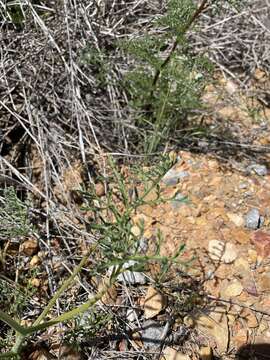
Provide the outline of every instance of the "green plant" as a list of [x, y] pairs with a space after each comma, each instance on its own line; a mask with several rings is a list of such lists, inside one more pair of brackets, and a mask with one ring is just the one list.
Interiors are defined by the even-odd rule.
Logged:
[[[146, 269], [146, 265], [152, 261], [158, 262], [162, 264], [163, 274], [173, 263], [179, 263], [179, 256], [183, 250], [183, 246], [181, 246], [175, 255], [171, 257], [161, 256], [158, 248], [155, 254], [151, 255], [142, 254], [140, 250], [140, 237], [135, 235], [132, 230], [131, 217], [139, 206], [147, 203], [146, 198], [151, 191], [156, 188], [162, 177], [168, 169], [170, 165], [170, 161], [164, 161], [156, 173], [159, 174], [155, 179], [151, 178], [151, 182], [142, 193], [140, 197], [130, 201], [128, 189], [125, 178], [118, 169], [114, 161], [109, 159], [111, 171], [111, 180], [114, 184], [103, 199], [99, 199], [94, 192], [83, 192], [86, 202], [85, 209], [93, 212], [95, 217], [95, 221], [89, 224], [91, 230], [95, 233], [98, 238], [96, 243], [82, 259], [71, 275], [65, 280], [36, 320], [31, 326], [27, 327], [21, 325], [16, 316], [12, 316], [3, 310], [0, 310], [0, 320], [4, 322], [15, 331], [15, 342], [11, 350], [5, 354], [0, 354], [0, 358], [18, 358], [26, 339], [37, 332], [47, 328], [79, 317], [94, 306], [117, 280], [119, 275], [125, 271], [129, 270], [134, 271], [142, 271]], [[106, 276], [109, 278], [105, 282], [103, 287], [96, 295], [86, 302], [47, 321], [47, 316], [52, 310], [56, 302], [65, 291], [67, 291], [74, 282], [88, 260], [90, 254], [92, 254], [92, 261], [93, 267], [90, 271], [90, 275]], [[99, 326], [94, 321], [94, 327]], [[108, 269], [110, 269], [110, 275], [108, 276]]]
[[29, 221], [28, 212], [28, 205], [23, 202], [17, 197], [15, 189], [11, 187], [4, 189], [2, 198], [0, 196], [0, 220], [1, 224], [0, 233], [0, 239], [3, 238], [21, 236], [27, 236], [31, 232], [32, 228]]
[[21, 237], [29, 235], [33, 231], [32, 227], [28, 218], [28, 212], [29, 206], [23, 202], [17, 197], [15, 189], [10, 187], [3, 190], [2, 196], [0, 198], [0, 221], [1, 225], [0, 230], [0, 244], [2, 245], [1, 242], [5, 241], [4, 246], [0, 247], [0, 262], [3, 268], [5, 265], [6, 252], [9, 246], [12, 238]]
[[200, 95], [204, 85], [206, 70], [210, 70], [206, 59], [191, 55], [186, 37], [186, 33], [206, 6], [205, 0], [197, 10], [192, 0], [179, 1], [171, 0], [168, 4], [167, 13], [154, 22], [153, 27], [157, 29], [166, 29], [162, 31], [153, 31], [154, 35], [145, 34], [138, 38], [123, 44], [124, 49], [136, 59], [136, 67], [127, 74], [125, 85], [129, 92], [131, 105], [136, 109], [141, 111], [136, 123], [145, 129], [144, 151], [150, 153], [156, 150], [161, 142], [167, 141], [172, 132], [183, 125], [189, 112], [200, 106]]
[[24, 26], [26, 21], [27, 13], [33, 9], [40, 15], [46, 16], [46, 9], [45, 12], [42, 8], [42, 2], [39, 0], [32, 0], [28, 2], [17, 1], [11, 0], [7, 0], [4, 5], [2, 1], [0, 4], [0, 21], [12, 24], [17, 30], [22, 30]]
[[[28, 306], [28, 302], [34, 294], [36, 292], [36, 288], [33, 287], [30, 280], [26, 280], [24, 285], [19, 285], [7, 278], [3, 275], [1, 275], [0, 280], [0, 308], [14, 318], [17, 319], [21, 316]], [[11, 344], [14, 340], [14, 335], [11, 329], [9, 329], [0, 336], [0, 349], [5, 348]]]
[[101, 88], [107, 85], [109, 76], [107, 75], [110, 73], [111, 69], [110, 63], [109, 63], [107, 55], [105, 51], [98, 50], [92, 46], [88, 45], [86, 47], [82, 49], [79, 58], [79, 63], [84, 66], [91, 67], [92, 70], [95, 74], [95, 80], [97, 81], [97, 85], [100, 89]]
[[80, 340], [84, 340], [88, 338], [95, 337], [96, 334], [103, 330], [108, 322], [112, 320], [112, 315], [107, 312], [100, 309], [95, 308], [91, 308], [86, 313], [82, 314], [75, 318], [75, 323], [73, 329], [67, 332], [64, 337], [64, 341], [75, 346], [79, 345]]
[[[127, 74], [124, 84], [129, 93], [131, 106], [138, 111], [137, 124], [145, 129], [144, 144], [144, 151], [151, 153], [157, 150], [159, 144], [167, 141], [172, 133], [185, 125], [189, 115], [193, 110], [201, 107], [200, 97], [209, 75], [213, 67], [207, 57], [199, 56], [193, 53], [188, 41], [187, 33], [195, 24], [203, 12], [208, 9], [219, 10], [221, 1], [215, 0], [204, 0], [196, 7], [194, 0], [169, 0], [166, 14], [153, 21], [152, 35], [144, 34], [137, 38], [122, 43], [122, 47], [135, 59], [134, 69]], [[232, 6], [238, 5], [240, 1], [224, 0]]]

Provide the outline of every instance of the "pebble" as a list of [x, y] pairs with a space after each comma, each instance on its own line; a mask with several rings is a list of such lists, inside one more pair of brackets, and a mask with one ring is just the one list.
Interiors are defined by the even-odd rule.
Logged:
[[31, 281], [31, 285], [37, 288], [39, 287], [41, 283], [39, 279], [37, 278], [33, 278]]
[[37, 253], [39, 249], [38, 240], [33, 238], [30, 238], [22, 243], [21, 248], [22, 252], [26, 255], [28, 256], [32, 256], [36, 254]]
[[144, 345], [144, 347], [148, 350], [154, 350], [159, 348], [162, 344], [164, 336], [165, 328], [165, 326], [160, 323], [160, 322], [152, 320], [148, 320], [143, 323], [142, 329], [142, 336], [141, 340], [143, 341]]
[[95, 184], [95, 191], [97, 196], [100, 197], [104, 195], [105, 195], [105, 188], [103, 184], [103, 183], [100, 182], [100, 183]]
[[245, 221], [245, 225], [247, 228], [255, 230], [261, 227], [263, 223], [263, 219], [264, 220], [262, 216], [260, 216], [259, 210], [255, 208], [253, 208], [246, 214]]
[[239, 296], [242, 292], [243, 291], [243, 287], [241, 283], [237, 279], [233, 279], [227, 286], [221, 288], [221, 297], [225, 298], [226, 299]]
[[184, 195], [180, 193], [177, 193], [173, 200], [171, 201], [171, 205], [173, 209], [173, 210], [177, 210], [184, 204], [185, 204], [187, 197], [187, 196]]
[[203, 346], [205, 347], [201, 347], [199, 351], [200, 360], [211, 360], [213, 359], [213, 355], [212, 348], [209, 346]]
[[[257, 254], [264, 258], [268, 257], [270, 254], [270, 234], [269, 232], [265, 232], [261, 230], [258, 230], [253, 234], [252, 241], [256, 248], [256, 254]], [[258, 260], [257, 257], [256, 260]]]
[[127, 321], [132, 322], [136, 321], [138, 317], [139, 313], [137, 309], [129, 308], [131, 309], [127, 309], [126, 317]]
[[166, 347], [163, 351], [163, 357], [161, 357], [165, 360], [189, 360], [191, 359], [188, 355], [178, 351], [175, 349], [168, 347]]
[[259, 176], [266, 176], [268, 173], [267, 167], [264, 165], [257, 164], [253, 164], [247, 167], [247, 171], [250, 173], [254, 172]]
[[227, 215], [230, 220], [231, 221], [238, 227], [242, 227], [244, 224], [244, 220], [242, 216], [237, 214], [231, 213], [227, 213]]
[[229, 264], [233, 262], [237, 257], [238, 253], [235, 245], [231, 243], [224, 243], [223, 241], [217, 240], [210, 240], [208, 246], [209, 255], [212, 260], [225, 262], [223, 263], [228, 264]]
[[41, 260], [39, 256], [38, 255], [34, 255], [31, 260], [30, 263], [30, 267], [32, 268], [41, 264]]
[[[148, 281], [147, 277], [142, 273], [140, 272], [135, 271], [127, 270], [118, 275], [117, 279], [118, 281], [123, 283], [132, 285], [137, 284], [145, 285]], [[131, 260], [127, 262], [123, 265], [123, 267], [124, 269], [129, 268], [137, 264], [136, 263], [136, 262], [132, 260]], [[110, 276], [113, 270], [113, 266], [111, 267], [110, 267], [108, 272]]]
[[188, 177], [189, 177], [189, 173], [187, 171], [179, 170], [172, 168], [171, 168], [164, 176], [162, 180], [163, 183], [168, 186], [172, 186], [177, 184], [180, 181]]
[[248, 184], [243, 182], [239, 184], [239, 189], [244, 189], [248, 188]]
[[140, 253], [146, 254], [146, 253], [148, 249], [148, 242], [147, 238], [143, 237], [141, 239], [140, 237], [138, 251]]

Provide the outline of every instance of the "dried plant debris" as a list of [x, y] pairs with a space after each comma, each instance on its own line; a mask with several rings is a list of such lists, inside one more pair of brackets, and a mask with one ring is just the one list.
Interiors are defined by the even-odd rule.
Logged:
[[[71, 320], [39, 332], [37, 345], [33, 338], [24, 350], [26, 358], [150, 359], [193, 358], [212, 359], [213, 353], [229, 359], [236, 348], [244, 347], [251, 337], [257, 342], [269, 342], [270, 241], [269, 228], [269, 88], [269, 0], [247, 1], [237, 8], [228, 7], [228, 1], [217, 1], [219, 8], [205, 10], [196, 27], [188, 31], [188, 47], [183, 41], [183, 49], [193, 56], [206, 55], [220, 71], [213, 74], [213, 84], [199, 88], [198, 94], [207, 109], [186, 104], [186, 109], [193, 111], [188, 115], [177, 107], [166, 113], [165, 120], [174, 112], [176, 125], [172, 135], [155, 119], [155, 133], [151, 129], [148, 117], [151, 109], [133, 107], [125, 81], [126, 75], [140, 63], [123, 47], [124, 40], [132, 44], [146, 34], [153, 37], [146, 45], [152, 44], [158, 51], [160, 61], [169, 53], [171, 44], [161, 43], [167, 30], [159, 20], [168, 12], [168, 1], [159, 0], [103, 1], [92, 0], [70, 1], [0, 1], [0, 271], [0, 308], [14, 318], [21, 318], [20, 325], [30, 327], [78, 264], [82, 257], [90, 252], [89, 257], [72, 283], [46, 315], [48, 321], [91, 300], [98, 291], [108, 286], [94, 308]], [[175, 146], [188, 147], [193, 151], [170, 152], [170, 160], [155, 161], [164, 148], [155, 145], [155, 136], [169, 148], [169, 138]], [[14, 335], [2, 320], [0, 326], [0, 355], [14, 343]], [[204, 71], [191, 71], [181, 84], [200, 83]], [[149, 134], [156, 151], [150, 159], [144, 153]], [[257, 92], [257, 85], [260, 91], [255, 106], [243, 94]], [[111, 285], [109, 275], [117, 271], [119, 262], [123, 268]], [[144, 161], [139, 162], [140, 174], [130, 167], [137, 158]], [[191, 64], [183, 56], [178, 63], [187, 70]], [[184, 72], [172, 66], [170, 76]], [[149, 268], [142, 269], [142, 261], [149, 261]], [[230, 167], [224, 166], [224, 158], [230, 161]], [[172, 104], [184, 99], [175, 97]], [[184, 123], [177, 128], [180, 116]], [[110, 153], [117, 161], [117, 165], [111, 160]]]
[[243, 84], [256, 69], [262, 67], [269, 72], [270, 68], [269, 58], [270, 20], [269, 22], [270, 10], [270, 5], [269, 0], [259, 0], [255, 1], [242, 1], [239, 7], [230, 7], [227, 2], [218, 2], [218, 8], [214, 9], [215, 14], [211, 10], [202, 17], [200, 21], [203, 29], [201, 32], [192, 34], [190, 38], [195, 40], [195, 46], [198, 51], [206, 52], [214, 63], [218, 65], [227, 75], [231, 75], [236, 79], [236, 74], [242, 73], [244, 76], [241, 80]]
[[[139, 136], [134, 114], [128, 104], [128, 95], [122, 83], [123, 77], [135, 61], [119, 47], [118, 40], [131, 39], [143, 34], [146, 30], [154, 34], [163, 29], [153, 28], [153, 22], [167, 11], [166, 1], [145, 1], [117, 2], [81, 1], [77, 3], [68, 2], [65, 7], [63, 2], [35, 2], [13, 10], [12, 5], [7, 6], [8, 13], [1, 12], [1, 77], [0, 83], [1, 105], [2, 152], [8, 153], [11, 145], [17, 145], [19, 150], [27, 154], [29, 150], [29, 141], [39, 144], [38, 152], [43, 158], [47, 181], [52, 182], [59, 174], [57, 170], [67, 166], [71, 156], [79, 155], [84, 163], [101, 147], [125, 152], [134, 150]], [[201, 31], [190, 33], [192, 47], [195, 52], [208, 55], [225, 73], [244, 72], [248, 69], [248, 73], [262, 67], [269, 70], [269, 27], [267, 15], [269, 8], [267, 1], [249, 1], [240, 11], [219, 3], [219, 12], [214, 14], [206, 12], [200, 20]], [[11, 13], [16, 10], [20, 16], [14, 26]], [[20, 160], [25, 162], [22, 167], [26, 165], [26, 161], [21, 155]], [[53, 171], [48, 173], [48, 168]]]

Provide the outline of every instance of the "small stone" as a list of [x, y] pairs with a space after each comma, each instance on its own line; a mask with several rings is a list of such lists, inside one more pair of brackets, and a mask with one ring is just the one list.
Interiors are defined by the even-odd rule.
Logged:
[[226, 83], [225, 88], [228, 93], [228, 94], [232, 95], [233, 94], [237, 91], [237, 84], [231, 80], [228, 80]]
[[248, 329], [239, 329], [236, 334], [233, 338], [233, 340], [237, 348], [239, 348], [247, 343], [248, 335]]
[[41, 264], [41, 260], [39, 256], [38, 255], [34, 255], [31, 260], [29, 265], [30, 265], [31, 268], [35, 268], [33, 267], [37, 266]]
[[212, 348], [209, 346], [205, 346], [200, 348], [199, 353], [200, 360], [211, 360], [213, 359], [213, 355]]
[[165, 330], [164, 325], [157, 321], [152, 320], [148, 320], [143, 323], [141, 334], [141, 340], [144, 344], [144, 347], [148, 350], [157, 350], [162, 344]]
[[242, 216], [237, 214], [231, 213], [227, 213], [228, 218], [238, 227], [242, 227], [244, 224], [244, 220]]
[[258, 334], [262, 334], [266, 332], [267, 330], [268, 332], [269, 327], [268, 322], [265, 320], [261, 320], [258, 328]]
[[150, 286], [147, 291], [145, 298], [144, 305], [144, 315], [146, 319], [149, 319], [154, 317], [157, 315], [166, 307], [167, 303], [167, 297], [163, 294], [154, 288], [154, 287]]
[[233, 324], [234, 326], [235, 320], [235, 315], [233, 314], [229, 314], [227, 315], [228, 319], [228, 324], [230, 328]]
[[208, 247], [209, 255], [212, 259], [217, 261], [221, 261], [227, 264], [232, 263], [237, 257], [237, 250], [235, 245], [231, 243], [225, 243], [221, 241], [217, 240], [210, 240], [209, 243]]
[[177, 193], [173, 200], [171, 201], [171, 205], [174, 210], [177, 210], [186, 203], [187, 196], [184, 195], [180, 193]]
[[267, 78], [266, 73], [262, 70], [258, 68], [254, 71], [254, 78], [259, 81], [262, 81], [263, 78]]
[[249, 166], [248, 165], [247, 170], [250, 174], [251, 173], [253, 172], [259, 176], [266, 176], [268, 173], [267, 167], [264, 165], [257, 164], [253, 164]]
[[[148, 280], [147, 280], [146, 276], [143, 273], [136, 271], [127, 270], [118, 275], [117, 280], [120, 282], [133, 285], [136, 284], [142, 284], [142, 285], [146, 284]], [[123, 269], [129, 268], [136, 265], [138, 263], [134, 262], [136, 261], [130, 260], [123, 265]], [[109, 276], [111, 275], [113, 270], [113, 265], [109, 270], [108, 272]]]
[[248, 262], [245, 258], [241, 257], [236, 260], [234, 266], [235, 264], [235, 269], [236, 269], [238, 273], [245, 273], [249, 271], [250, 271], [250, 267]]
[[251, 295], [255, 297], [259, 296], [256, 284], [252, 277], [250, 273], [249, 272], [249, 277], [244, 277], [242, 281], [242, 284], [247, 294]]
[[146, 237], [142, 237], [142, 239], [141, 237], [139, 241], [138, 252], [141, 253], [146, 254], [146, 253], [148, 249], [148, 241]]
[[248, 260], [250, 264], [256, 264], [257, 262], [258, 256], [257, 251], [252, 249], [248, 249]]
[[22, 248], [21, 248], [23, 253], [28, 256], [32, 256], [36, 254], [37, 253], [39, 249], [38, 242], [37, 240], [33, 238], [34, 239], [29, 239], [23, 242], [22, 244]]
[[262, 256], [264, 258], [269, 256], [270, 254], [270, 233], [262, 231], [263, 230], [257, 230], [253, 235], [252, 239], [252, 243], [255, 245], [258, 255]]
[[239, 184], [239, 188], [240, 190], [248, 188], [248, 184], [244, 182], [243, 182]]
[[262, 217], [261, 217], [258, 209], [254, 208], [253, 208], [246, 214], [245, 221], [245, 225], [247, 228], [255, 230], [259, 228], [262, 224]]
[[183, 203], [178, 209], [178, 215], [184, 218], [184, 217], [187, 218], [192, 216], [192, 208], [188, 205], [185, 203]]
[[218, 277], [216, 278], [223, 279], [227, 279], [231, 277], [232, 273], [231, 266], [230, 266], [227, 264], [219, 264], [218, 268], [217, 269], [213, 271], [213, 278]]
[[199, 140], [197, 144], [198, 147], [203, 149], [204, 150], [208, 149], [209, 145], [208, 141], [207, 141], [203, 139], [204, 140]]
[[40, 280], [37, 278], [33, 278], [31, 281], [31, 285], [37, 288], [40, 286]]
[[259, 325], [258, 321], [254, 313], [249, 309], [244, 309], [241, 313], [241, 318], [245, 320], [247, 324], [248, 328], [257, 328]]
[[105, 188], [103, 184], [103, 183], [100, 182], [96, 184], [95, 187], [95, 191], [97, 196], [100, 197], [105, 195]]
[[266, 292], [270, 291], [270, 273], [265, 273], [267, 274], [260, 275], [260, 276], [257, 283], [260, 291], [264, 293], [265, 292]]
[[164, 176], [162, 180], [163, 183], [168, 186], [172, 186], [177, 184], [180, 181], [188, 177], [189, 177], [189, 173], [187, 171], [179, 170], [172, 168], [171, 168]]
[[166, 360], [190, 360], [190, 358], [188, 355], [181, 353], [183, 352], [178, 352], [178, 351], [170, 347], [166, 347], [163, 351], [163, 359]]
[[226, 313], [226, 310], [222, 307], [216, 307], [214, 310], [207, 314], [199, 313], [195, 318], [196, 328], [202, 333], [209, 336], [213, 337], [220, 352], [225, 352], [227, 351], [229, 339], [228, 320]]
[[223, 289], [221, 289], [221, 297], [227, 298], [231, 298], [239, 296], [242, 292], [243, 291], [243, 287], [241, 283], [237, 280], [233, 280], [230, 284]]
[[137, 309], [129, 308], [131, 309], [127, 309], [126, 317], [127, 321], [131, 322], [135, 322], [133, 321], [137, 320], [139, 313]]
[[131, 233], [136, 237], [140, 237], [138, 236], [142, 235], [142, 232], [139, 226], [135, 225], [133, 227], [132, 225], [130, 232], [131, 230]]
[[248, 231], [242, 229], [236, 228], [231, 232], [232, 234], [232, 238], [239, 243], [243, 245], [244, 244], [249, 244], [250, 240], [250, 235]]

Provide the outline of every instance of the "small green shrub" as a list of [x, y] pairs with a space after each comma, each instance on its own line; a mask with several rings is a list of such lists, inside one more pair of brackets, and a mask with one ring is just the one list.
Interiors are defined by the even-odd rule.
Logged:
[[137, 125], [144, 130], [143, 150], [149, 153], [156, 151], [160, 144], [164, 144], [176, 130], [186, 127], [189, 115], [202, 107], [200, 99], [205, 86], [213, 69], [212, 65], [206, 56], [199, 56], [193, 52], [188, 42], [187, 33], [190, 29], [195, 27], [198, 18], [208, 8], [215, 12], [219, 11], [221, 3], [227, 3], [231, 6], [237, 6], [242, 2], [235, 0], [211, 1], [203, 0], [197, 6], [193, 0], [168, 0], [167, 11], [164, 15], [153, 21], [151, 35], [145, 33], [138, 37], [122, 43], [122, 48], [134, 58], [134, 65], [124, 80], [124, 85], [128, 91], [130, 99], [130, 104], [139, 114], [136, 120]]
[[3, 194], [0, 198], [0, 221], [1, 225], [0, 230], [0, 240], [8, 237], [27, 236], [31, 232], [32, 228], [29, 221], [28, 210], [29, 207], [17, 197], [15, 189], [11, 187], [4, 189]]
[[[83, 334], [79, 323], [84, 313], [94, 309], [95, 305], [115, 282], [121, 273], [128, 270], [135, 271], [146, 271], [148, 263], [153, 261], [161, 263], [161, 274], [166, 274], [167, 270], [175, 263], [180, 264], [179, 257], [184, 249], [182, 245], [173, 257], [161, 256], [158, 246], [155, 255], [146, 255], [140, 251], [140, 236], [136, 236], [132, 231], [132, 216], [138, 207], [148, 203], [145, 199], [151, 190], [157, 188], [162, 177], [169, 168], [172, 163], [166, 158], [155, 171], [156, 177], [146, 175], [144, 170], [145, 188], [141, 195], [132, 199], [129, 195], [129, 187], [124, 176], [118, 169], [114, 161], [109, 159], [111, 176], [110, 183], [113, 184], [104, 198], [100, 199], [94, 192], [88, 191], [82, 193], [85, 199], [85, 205], [84, 210], [91, 210], [94, 215], [94, 221], [89, 223], [89, 230], [97, 237], [97, 242], [90, 247], [89, 251], [82, 259], [71, 275], [65, 280], [36, 320], [33, 325], [28, 327], [20, 325], [20, 321], [16, 320], [20, 314], [9, 313], [0, 309], [0, 320], [5, 322], [14, 332], [7, 332], [9, 339], [13, 339], [15, 331], [15, 342], [10, 352], [0, 354], [0, 358], [18, 358], [26, 339], [38, 332], [52, 326], [75, 319], [77, 323], [77, 335]], [[88, 276], [104, 276], [109, 278], [100, 291], [88, 301], [54, 318], [46, 320], [48, 315], [61, 295], [70, 288], [88, 260], [90, 254], [92, 254], [91, 262], [93, 266], [88, 272]], [[93, 321], [89, 323], [90, 329], [88, 329], [90, 333], [99, 328], [102, 321], [97, 317], [93, 317]], [[14, 218], [18, 221], [18, 226], [27, 224], [24, 211], [18, 213], [22, 216]], [[76, 335], [76, 328], [70, 335], [71, 341]], [[128, 268], [123, 266], [130, 261], [134, 261]], [[156, 201], [164, 201], [171, 200], [159, 197]], [[12, 198], [12, 202], [17, 204], [17, 200]], [[158, 237], [162, 242], [162, 233]], [[110, 267], [110, 275], [107, 274]], [[109, 179], [101, 179], [105, 181]], [[12, 205], [9, 209], [13, 209]]]

